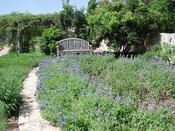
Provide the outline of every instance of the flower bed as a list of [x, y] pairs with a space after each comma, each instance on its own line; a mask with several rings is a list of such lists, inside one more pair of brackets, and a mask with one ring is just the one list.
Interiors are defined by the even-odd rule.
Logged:
[[104, 56], [106, 57], [87, 55], [83, 55], [79, 56], [65, 56], [60, 59], [48, 60], [41, 63], [39, 74], [40, 82], [38, 85], [38, 99], [43, 116], [51, 121], [54, 125], [59, 126], [66, 130], [133, 130], [164, 130], [175, 129], [175, 123], [172, 114], [174, 110], [169, 106], [166, 107], [162, 100], [167, 97], [166, 101], [174, 102], [174, 98], [175, 72], [172, 66], [158, 62], [153, 62], [138, 58], [134, 59], [130, 59], [122, 58], [116, 59], [111, 56]]

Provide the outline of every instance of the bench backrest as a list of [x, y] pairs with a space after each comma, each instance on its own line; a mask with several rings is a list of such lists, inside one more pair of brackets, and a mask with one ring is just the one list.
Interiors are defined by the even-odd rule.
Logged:
[[91, 48], [91, 46], [90, 46], [88, 41], [82, 39], [76, 38], [67, 38], [69, 39], [64, 39], [60, 41], [59, 42], [60, 46], [60, 50], [65, 51], [63, 50], [70, 51], [68, 50], [72, 51], [76, 50], [74, 51], [79, 50], [90, 50]]

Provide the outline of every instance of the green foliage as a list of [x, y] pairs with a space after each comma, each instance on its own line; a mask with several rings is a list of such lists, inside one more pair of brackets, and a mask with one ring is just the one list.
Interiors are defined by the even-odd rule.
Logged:
[[[0, 42], [2, 42], [6, 44], [13, 45], [13, 51], [17, 51], [19, 53], [34, 51], [36, 46], [34, 42], [42, 42], [38, 40], [36, 41], [35, 37], [46, 37], [41, 34], [46, 34], [47, 32], [46, 30], [51, 27], [52, 28], [59, 29], [57, 38], [55, 35], [52, 41], [50, 37], [48, 42], [44, 40], [43, 41], [42, 46], [42, 50], [48, 54], [52, 54], [55, 53], [55, 40], [57, 39], [70, 37], [77, 37], [87, 39], [88, 37], [88, 32], [87, 23], [85, 17], [85, 13], [84, 9], [77, 9], [73, 6], [69, 4], [69, 1], [67, 1], [63, 3], [63, 10], [58, 14], [59, 13], [40, 15], [34, 15], [26, 13], [14, 13], [16, 12], [6, 15], [4, 15], [0, 16]], [[50, 32], [48, 31], [48, 33], [52, 33]], [[50, 34], [48, 34], [48, 38]], [[64, 35], [61, 34], [63, 33]]]
[[95, 10], [97, 6], [97, 4], [96, 0], [89, 0], [88, 4], [87, 13], [90, 14], [94, 13]]
[[[81, 59], [82, 64], [81, 69], [88, 73], [90, 76], [97, 76], [106, 75], [104, 74], [103, 74], [102, 70], [105, 70], [108, 65], [109, 67], [109, 63], [111, 63], [116, 59], [112, 56], [109, 56], [105, 57], [102, 59], [101, 60], [101, 56], [93, 56], [93, 57], [89, 55], [88, 55], [84, 58], [86, 59]], [[93, 67], [92, 65], [93, 63]]]
[[49, 28], [44, 30], [43, 34], [42, 32], [41, 41], [42, 41], [41, 44], [41, 49], [44, 53], [48, 55], [52, 54], [56, 54], [58, 44], [57, 46], [56, 42], [62, 39], [63, 38], [63, 34], [61, 30], [56, 28], [57, 27], [51, 27]]
[[175, 32], [175, 14], [174, 16], [175, 10], [174, 11], [175, 5], [175, 1], [173, 0], [151, 0], [149, 3], [149, 9], [156, 20], [158, 24], [159, 28], [159, 31], [162, 32]]
[[[40, 64], [39, 78], [42, 86], [38, 90], [38, 99], [43, 116], [52, 122], [57, 126], [61, 127], [66, 130], [98, 130], [103, 131], [110, 130], [144, 130], [142, 131], [151, 130], [168, 130], [175, 129], [175, 123], [173, 117], [168, 110], [164, 109], [157, 104], [156, 110], [151, 111], [142, 107], [144, 102], [152, 102], [159, 103], [161, 98], [165, 95], [165, 90], [169, 97], [174, 98], [174, 71], [171, 67], [163, 66], [159, 63], [147, 61], [143, 59], [131, 59], [121, 58], [117, 60], [112, 56], [101, 56], [84, 55], [80, 56], [65, 56], [58, 60], [55, 59], [44, 62]], [[92, 81], [92, 76], [97, 76], [97, 81]], [[111, 93], [108, 91], [111, 86], [112, 88]], [[101, 83], [100, 79], [105, 82]], [[84, 75], [82, 76], [82, 70]], [[104, 88], [108, 86], [108, 89]], [[80, 65], [80, 71], [79, 68], [79, 63]], [[43, 64], [48, 63], [50, 64]]]
[[30, 40], [29, 44], [30, 42], [30, 48], [31, 46], [30, 51], [33, 52], [31, 51], [36, 52], [42, 53], [40, 52], [42, 52], [40, 46], [42, 42], [41, 37], [34, 37]]
[[116, 51], [121, 50], [122, 46], [123, 48], [126, 53], [128, 53], [132, 45], [136, 48], [134, 51], [139, 53], [144, 51], [145, 50], [149, 47], [149, 43], [147, 43], [147, 40], [149, 40], [149, 36], [154, 33], [157, 29], [157, 26], [154, 18], [150, 12], [149, 11], [145, 3], [140, 0], [136, 0], [136, 1], [129, 2], [127, 5], [123, 4], [119, 1], [109, 2], [111, 3], [106, 4], [106, 6], [98, 7], [95, 10], [92, 14], [87, 16], [87, 21], [91, 28], [91, 38], [93, 41], [95, 46], [100, 41], [103, 39], [107, 39], [111, 42], [110, 43], [109, 45], [113, 46], [116, 50]]
[[63, 9], [64, 10], [60, 11], [59, 16], [59, 21], [58, 21], [60, 29], [64, 32], [65, 36], [63, 37], [75, 37], [87, 39], [88, 38], [88, 34], [87, 23], [85, 18], [85, 14], [84, 9], [79, 9], [79, 10], [75, 7], [71, 5], [70, 5], [69, 1], [63, 1]]
[[152, 46], [150, 50], [143, 54], [144, 57], [149, 58], [153, 58], [156, 57], [154, 58], [160, 57], [161, 51], [162, 49], [160, 44], [155, 44], [157, 45]]
[[161, 49], [160, 57], [162, 57], [162, 59], [169, 61], [170, 61], [173, 62], [171, 61], [173, 56], [175, 56], [175, 49], [171, 44], [165, 43], [162, 45], [162, 51]]
[[68, 1], [63, 1], [63, 9], [60, 13], [60, 18], [59, 16], [60, 21], [59, 19], [60, 25], [62, 30], [66, 32], [67, 36], [71, 37], [72, 33], [73, 35], [72, 29], [74, 25], [73, 26], [74, 22], [74, 7], [68, 3], [70, 2]]
[[106, 39], [109, 40], [109, 46], [111, 46], [117, 51], [122, 52], [126, 54], [131, 53], [142, 53], [149, 49], [151, 45], [149, 42], [150, 38], [157, 32], [175, 32], [175, 21], [174, 0], [128, 0], [127, 2], [122, 0], [111, 0], [113, 1], [105, 0], [98, 1], [94, 0], [89, 0], [88, 5], [87, 12], [83, 9], [78, 9], [74, 6], [70, 4], [69, 0], [63, 0], [63, 9], [59, 13], [40, 15], [34, 15], [26, 13], [13, 13], [6, 15], [0, 16], [0, 42], [8, 44], [13, 44], [13, 49], [19, 52], [26, 52], [33, 51], [34, 46], [30, 42], [36, 37], [40, 37], [43, 31], [51, 26], [58, 28], [64, 33], [64, 38], [71, 37], [77, 37], [81, 38], [86, 39], [92, 43], [96, 48], [102, 39]]
[[7, 81], [2, 79], [0, 82], [1, 91], [0, 92], [0, 100], [4, 102], [6, 105], [5, 104], [6, 110], [9, 116], [12, 112], [13, 113], [18, 110], [19, 106], [21, 102], [21, 98], [20, 93], [21, 90], [18, 83], [13, 81], [7, 82]]
[[4, 44], [5, 43], [0, 42], [0, 48], [3, 48]]
[[74, 37], [85, 39], [88, 39], [89, 38], [89, 34], [88, 25], [86, 19], [85, 20], [86, 14], [84, 13], [84, 9], [79, 9], [81, 10], [75, 9], [74, 16], [74, 28], [73, 26], [74, 32]]
[[[143, 111], [138, 112], [140, 113], [133, 113], [132, 116], [133, 114], [133, 119], [131, 123], [136, 129], [141, 129], [146, 131], [149, 130], [153, 130], [158, 131], [163, 130], [161, 131], [168, 130], [174, 130], [175, 128], [173, 124], [171, 123], [174, 123], [170, 114], [164, 111], [153, 112]], [[168, 123], [170, 124], [167, 124]]]
[[149, 51], [144, 54], [144, 57], [149, 58], [160, 58], [171, 63], [175, 63], [175, 50], [174, 46], [170, 45], [172, 44], [164, 43], [163, 45], [157, 44], [152, 47]]
[[5, 106], [4, 102], [0, 101], [0, 116], [1, 120], [0, 125], [0, 130], [4, 131], [7, 127], [6, 119], [6, 115]]
[[[5, 122], [5, 118], [14, 114], [17, 114], [18, 112], [19, 106], [21, 103], [21, 97], [20, 93], [22, 88], [22, 83], [25, 78], [27, 73], [29, 72], [32, 67], [37, 65], [37, 64], [43, 57], [43, 55], [34, 53], [35, 54], [24, 54], [18, 55], [18, 56], [14, 54], [10, 54], [0, 57], [0, 100], [0, 117], [3, 123], [4, 122]], [[0, 123], [0, 129], [2, 126], [0, 121]], [[3, 101], [3, 106], [1, 106], [1, 104]], [[6, 110], [1, 110], [4, 108]], [[5, 123], [4, 124], [5, 127]]]
[[[13, 50], [21, 52], [27, 52], [31, 51], [29, 49], [33, 47], [30, 45], [30, 41], [33, 37], [40, 36], [44, 29], [48, 27], [53, 24], [53, 25], [57, 26], [58, 14], [40, 15], [34, 15], [26, 13], [14, 13], [16, 12], [9, 14], [0, 16], [0, 31], [1, 41], [4, 43], [8, 44], [13, 45]], [[17, 44], [17, 40], [19, 41], [19, 45]]]
[[[94, 57], [87, 56], [82, 59], [82, 69], [90, 74], [94, 75], [99, 76], [103, 79], [110, 85], [115, 88], [114, 89], [114, 96], [118, 94], [122, 94], [126, 97], [129, 96], [133, 98], [134, 99], [144, 99], [141, 92], [145, 91], [148, 93], [150, 93], [149, 97], [153, 97], [156, 99], [157, 97], [161, 97], [163, 96], [163, 92], [167, 89], [167, 86], [170, 93], [173, 89], [173, 81], [170, 80], [174, 79], [174, 70], [171, 69], [171, 67], [164, 67], [163, 64], [159, 63], [154, 63], [148, 62], [144, 60], [136, 59], [133, 60], [129, 59], [121, 58], [116, 61], [105, 61], [106, 58], [98, 57], [94, 56]], [[163, 75], [161, 75], [167, 72], [172, 72], [167, 75], [169, 76]], [[94, 66], [99, 68], [93, 68]], [[98, 73], [98, 69], [99, 71], [101, 73]], [[173, 98], [173, 94], [168, 94], [172, 95]], [[169, 79], [170, 81], [166, 80]]]

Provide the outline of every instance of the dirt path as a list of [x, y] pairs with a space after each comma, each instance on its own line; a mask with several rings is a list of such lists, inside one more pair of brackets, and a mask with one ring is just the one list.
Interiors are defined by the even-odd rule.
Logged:
[[6, 55], [9, 51], [9, 47], [4, 47], [0, 52], [0, 56]]
[[48, 121], [44, 120], [42, 117], [36, 101], [35, 94], [37, 83], [37, 77], [36, 73], [38, 69], [36, 68], [29, 73], [29, 74], [26, 80], [24, 81], [23, 85], [22, 95], [24, 103], [21, 107], [20, 110], [18, 123], [19, 131], [61, 131], [61, 129], [57, 128], [54, 127], [50, 125]]

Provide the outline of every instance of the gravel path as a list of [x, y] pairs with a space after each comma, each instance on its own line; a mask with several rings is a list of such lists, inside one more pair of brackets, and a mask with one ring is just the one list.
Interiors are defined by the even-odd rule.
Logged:
[[19, 131], [61, 131], [61, 129], [53, 127], [53, 126], [49, 124], [50, 123], [42, 118], [42, 117], [36, 101], [35, 94], [36, 90], [37, 82], [38, 79], [36, 74], [38, 69], [39, 68], [36, 68], [31, 71], [26, 79], [23, 84], [23, 88], [24, 88], [22, 91], [23, 102], [24, 102], [22, 106], [20, 108], [19, 118], [18, 123]]
[[0, 56], [5, 55], [9, 52], [9, 47], [4, 47], [0, 52]]

